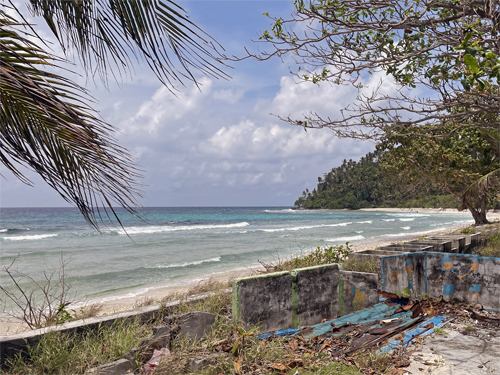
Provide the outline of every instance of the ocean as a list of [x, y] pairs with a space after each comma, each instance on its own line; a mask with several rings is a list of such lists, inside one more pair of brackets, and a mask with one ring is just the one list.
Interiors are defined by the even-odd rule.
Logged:
[[[118, 209], [118, 213], [126, 231], [109, 223], [101, 225], [101, 234], [90, 228], [75, 208], [2, 208], [0, 218], [0, 265], [3, 270], [17, 257], [13, 267], [38, 281], [43, 280], [45, 272], [58, 269], [61, 258], [69, 261], [65, 269], [67, 282], [71, 285], [75, 298], [90, 298], [97, 301], [109, 299], [114, 293], [127, 290], [131, 293], [142, 293], [144, 289], [193, 283], [204, 278], [234, 269], [243, 269], [261, 261], [270, 262], [323, 246], [339, 245], [348, 242], [355, 245], [368, 242], [411, 237], [454, 226], [474, 223], [470, 215], [408, 212], [354, 211], [342, 210], [293, 210], [288, 207], [160, 207], [140, 209], [143, 221]], [[2, 286], [10, 288], [13, 283], [1, 271], [0, 280]], [[20, 286], [31, 287], [30, 283], [24, 280]]]

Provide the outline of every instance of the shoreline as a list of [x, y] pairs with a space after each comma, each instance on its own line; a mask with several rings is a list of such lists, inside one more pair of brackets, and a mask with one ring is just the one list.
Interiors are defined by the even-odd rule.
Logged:
[[[122, 290], [118, 292], [92, 297], [74, 302], [68, 307], [69, 311], [74, 310], [78, 311], [82, 307], [96, 305], [102, 306], [98, 316], [132, 309], [141, 305], [156, 303], [167, 296], [184, 294], [198, 285], [205, 282], [218, 282], [222, 283], [237, 278], [257, 274], [262, 267], [258, 262], [248, 265], [217, 272], [184, 277], [156, 284], [150, 284], [139, 287]], [[467, 223], [416, 233], [397, 235], [376, 239], [372, 238], [365, 241], [360, 241], [350, 245], [354, 251], [359, 251], [376, 248], [396, 242], [409, 240], [424, 235], [448, 233], [469, 226]], [[444, 214], [465, 214], [470, 215], [470, 211], [459, 211], [455, 209], [433, 209], [411, 208], [366, 208], [358, 211], [401, 212]], [[18, 320], [0, 312], [0, 335], [9, 335], [28, 330], [26, 326]], [[489, 221], [500, 221], [500, 212], [489, 212], [488, 217]]]

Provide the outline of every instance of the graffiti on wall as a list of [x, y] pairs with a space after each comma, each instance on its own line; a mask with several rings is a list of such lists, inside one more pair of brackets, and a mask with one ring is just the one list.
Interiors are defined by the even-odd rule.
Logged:
[[500, 258], [483, 257], [469, 254], [457, 254], [430, 252], [396, 255], [382, 258], [382, 270], [379, 275], [383, 281], [382, 290], [389, 292], [396, 293], [405, 291], [417, 294], [427, 294], [434, 298], [443, 298], [446, 302], [457, 301], [468, 303], [479, 303], [485, 308], [500, 311]]

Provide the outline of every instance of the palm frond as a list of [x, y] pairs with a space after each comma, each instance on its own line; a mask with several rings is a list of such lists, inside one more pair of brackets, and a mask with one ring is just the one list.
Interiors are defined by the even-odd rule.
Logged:
[[[188, 79], [196, 82], [191, 70], [200, 70], [204, 75], [228, 78], [221, 68], [225, 66], [219, 59], [221, 56], [215, 47], [222, 48], [215, 41], [187, 18], [183, 9], [170, 0], [30, 0], [30, 10], [34, 16], [42, 16], [64, 49], [74, 48], [87, 72], [97, 71], [103, 81], [107, 81], [106, 74], [115, 67], [121, 72], [128, 69], [131, 62], [129, 55], [137, 57], [142, 56], [161, 82], [171, 90], [175, 88], [176, 83], [182, 84], [183, 79]], [[171, 50], [175, 59], [171, 59], [166, 50]]]
[[108, 216], [109, 212], [116, 217], [112, 204], [117, 204], [134, 213], [137, 206], [136, 197], [140, 195], [136, 181], [140, 176], [135, 162], [126, 150], [117, 144], [112, 135], [115, 129], [98, 118], [96, 113], [85, 103], [90, 99], [85, 90], [67, 78], [50, 72], [51, 68], [58, 67], [62, 60], [45, 52], [30, 40], [30, 35], [24, 31], [23, 26], [0, 9], [0, 160], [17, 178], [26, 183], [31, 183], [17, 166], [22, 165], [36, 172], [67, 201], [76, 205], [90, 224], [98, 229], [98, 221], [101, 217], [100, 205]]

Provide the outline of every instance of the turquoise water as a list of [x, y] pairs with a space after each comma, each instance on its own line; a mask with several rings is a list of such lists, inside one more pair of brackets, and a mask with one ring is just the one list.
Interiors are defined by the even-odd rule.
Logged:
[[[433, 214], [409, 212], [377, 212], [330, 210], [295, 210], [285, 207], [216, 207], [212, 208], [145, 208], [140, 210], [145, 222], [123, 212], [119, 215], [129, 236], [120, 228], [104, 224], [99, 234], [88, 226], [75, 208], [5, 208], [1, 210], [0, 225], [1, 267], [7, 267], [17, 255], [14, 267], [40, 281], [44, 271], [58, 268], [61, 257], [71, 259], [66, 269], [67, 279], [77, 297], [88, 297], [104, 296], [112, 292], [151, 285], [183, 283], [195, 280], [201, 275], [214, 274], [254, 264], [260, 261], [271, 261], [321, 246], [342, 244], [348, 241], [354, 244], [376, 240], [396, 239], [462, 224], [472, 223], [470, 215], [454, 214]], [[3, 272], [0, 280], [3, 286], [9, 286], [10, 282]]]

